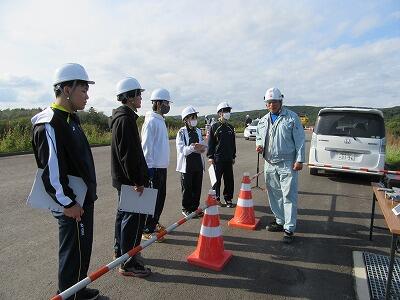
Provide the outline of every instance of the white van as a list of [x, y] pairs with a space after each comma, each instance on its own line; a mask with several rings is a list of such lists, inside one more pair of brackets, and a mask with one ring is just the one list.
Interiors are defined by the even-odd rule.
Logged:
[[377, 171], [384, 169], [385, 163], [385, 150], [386, 146], [385, 129], [383, 114], [380, 110], [368, 108], [344, 107], [333, 107], [319, 110], [318, 116], [312, 136], [309, 155], [310, 175], [317, 175], [319, 169], [324, 169], [333, 171], [370, 174], [377, 175]]

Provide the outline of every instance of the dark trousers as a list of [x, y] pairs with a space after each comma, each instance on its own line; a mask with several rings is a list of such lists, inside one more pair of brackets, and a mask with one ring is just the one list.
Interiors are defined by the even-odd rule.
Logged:
[[181, 173], [181, 177], [182, 199], [182, 208], [190, 212], [194, 211], [199, 207], [201, 194], [202, 183], [203, 175], [203, 170], [187, 173]]
[[[114, 249], [115, 253], [118, 257], [127, 252], [133, 248], [140, 245], [143, 229], [145, 222], [146, 215], [137, 213], [124, 212], [118, 210], [116, 215], [115, 226], [115, 230]], [[118, 202], [120, 197], [120, 191], [118, 191]], [[129, 260], [124, 264], [126, 264], [131, 260]]]
[[58, 282], [58, 286], [59, 292], [62, 292], [86, 277], [89, 266], [92, 249], [93, 235], [93, 225], [94, 203], [86, 200], [83, 206], [84, 212], [79, 223], [74, 219], [61, 214], [62, 215], [53, 215], [57, 218], [59, 226], [59, 259]]
[[215, 165], [215, 169], [216, 177], [217, 181], [213, 187], [213, 188], [216, 192], [216, 195], [217, 199], [220, 199], [220, 193], [221, 179], [223, 175], [224, 185], [223, 196], [225, 201], [232, 201], [233, 197], [234, 188], [233, 167], [233, 165], [231, 161], [225, 162], [227, 161], [222, 161], [224, 162], [216, 162]]
[[159, 221], [161, 214], [163, 210], [166, 196], [167, 168], [156, 168], [154, 174], [152, 181], [152, 188], [158, 189], [154, 216], [148, 215], [145, 223], [144, 232], [149, 233], [154, 233], [156, 225]]

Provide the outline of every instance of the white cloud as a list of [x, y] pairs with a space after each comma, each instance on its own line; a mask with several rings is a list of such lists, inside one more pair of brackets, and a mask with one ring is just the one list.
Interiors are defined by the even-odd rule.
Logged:
[[[376, 6], [369, 7], [361, 3], [340, 11], [339, 16], [334, 17], [334, 7], [322, 7], [311, 1], [282, 2], [249, 0], [245, 2], [241, 1], [107, 1], [43, 1], [35, 2], [19, 0], [0, 3], [0, 53], [7, 58], [0, 61], [0, 78], [5, 78], [3, 72], [10, 74], [7, 78], [15, 78], [15, 85], [23, 78], [32, 80], [32, 86], [11, 87], [0, 80], [0, 99], [14, 97], [12, 102], [0, 102], [0, 108], [45, 106], [53, 95], [51, 84], [53, 71], [61, 64], [67, 62], [78, 62], [85, 66], [89, 74], [97, 83], [90, 88], [88, 105], [108, 114], [118, 105], [114, 91], [116, 82], [126, 75], [135, 76], [146, 90], [140, 114], [150, 108], [149, 97], [152, 89], [163, 87], [169, 89], [174, 101], [170, 114], [179, 114], [185, 106], [191, 104], [197, 107], [201, 114], [213, 113], [217, 104], [224, 100], [229, 101], [237, 111], [263, 108], [262, 98], [266, 89], [274, 85], [281, 88], [289, 104], [334, 105], [356, 103], [366, 106], [396, 105], [399, 74], [399, 37], [384, 35], [373, 40], [359, 41], [367, 33], [382, 26], [382, 13]], [[382, 99], [374, 104], [369, 101], [371, 94]], [[351, 37], [358, 40], [354, 44]]]
[[354, 26], [352, 30], [353, 35], [356, 37], [358, 37], [362, 35], [372, 29], [379, 25], [379, 18], [376, 16], [366, 16], [357, 22]]

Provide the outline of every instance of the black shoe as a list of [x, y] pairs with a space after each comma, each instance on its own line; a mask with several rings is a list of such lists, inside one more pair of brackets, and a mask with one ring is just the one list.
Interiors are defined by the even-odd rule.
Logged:
[[289, 244], [293, 242], [294, 238], [294, 233], [287, 230], [284, 230], [283, 242], [287, 244]]
[[218, 197], [216, 200], [218, 206], [222, 207], [226, 207], [227, 206], [226, 203], [222, 203], [220, 199]]
[[226, 202], [226, 207], [230, 208], [234, 208], [236, 205], [231, 202], [233, 201], [229, 200], [224, 201]]
[[277, 224], [275, 219], [275, 221], [271, 222], [267, 227], [266, 225], [266, 229], [271, 232], [283, 232], [284, 230], [283, 225]]
[[136, 261], [131, 264], [127, 266], [125, 265], [121, 265], [119, 269], [119, 273], [124, 276], [140, 277], [141, 278], [149, 276], [151, 273], [151, 272], [150, 268], [145, 267], [143, 264], [137, 261]]
[[87, 287], [82, 290], [78, 292], [77, 293], [77, 299], [82, 300], [94, 300], [98, 298], [100, 293], [99, 292], [97, 289], [94, 289], [88, 288]]

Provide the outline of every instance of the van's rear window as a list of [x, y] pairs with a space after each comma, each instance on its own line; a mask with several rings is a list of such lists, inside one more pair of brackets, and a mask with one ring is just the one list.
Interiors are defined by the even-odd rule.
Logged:
[[346, 136], [370, 138], [383, 138], [385, 135], [385, 130], [383, 118], [375, 114], [351, 112], [327, 112], [319, 115], [316, 125], [315, 132], [318, 134], [327, 135]]

